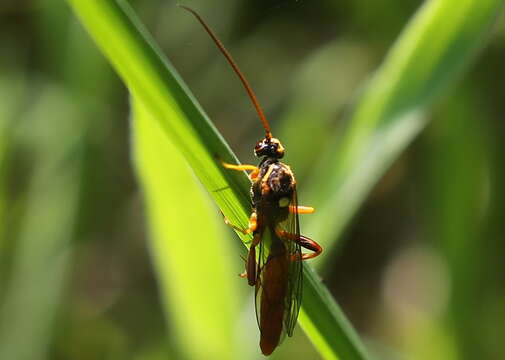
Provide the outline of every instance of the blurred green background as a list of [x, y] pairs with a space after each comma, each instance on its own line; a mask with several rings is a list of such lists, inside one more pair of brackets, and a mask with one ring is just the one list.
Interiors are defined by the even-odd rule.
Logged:
[[[213, 237], [191, 239], [191, 252], [171, 247], [182, 263], [207, 271], [214, 264], [226, 276], [226, 284], [208, 277], [194, 279], [213, 284], [207, 298], [196, 296], [190, 302], [178, 303], [174, 293], [193, 286], [190, 280], [180, 283], [156, 276], [160, 269], [156, 242], [149, 243], [145, 208], [132, 162], [129, 97], [126, 89], [65, 3], [58, 0], [2, 0], [0, 7], [0, 319], [0, 359], [213, 359], [200, 337], [212, 337], [216, 329], [201, 327], [184, 329], [186, 311], [206, 312], [204, 304], [218, 291], [231, 291], [223, 308], [223, 333], [230, 332], [234, 341], [217, 345], [218, 338], [207, 345], [230, 349], [230, 358], [261, 359], [251, 289], [236, 275], [243, 270], [244, 247], [222, 223], [218, 210], [210, 202], [179, 209], [176, 199], [168, 221], [191, 224], [191, 216], [208, 219]], [[429, 124], [383, 176], [334, 247], [329, 248], [317, 269], [374, 356], [385, 359], [502, 359], [505, 355], [505, 240], [504, 143], [505, 87], [505, 18], [499, 15], [475, 60], [460, 79], [436, 100], [428, 116]], [[285, 142], [287, 161], [297, 173], [300, 203], [308, 205], [317, 203], [319, 163], [337, 128], [343, 132], [361, 90], [422, 1], [265, 1], [184, 1], [200, 12], [221, 37], [253, 85], [269, 117], [274, 134]], [[262, 135], [261, 125], [238, 81], [201, 27], [172, 1], [138, 0], [129, 2], [243, 163], [255, 163], [251, 148]], [[320, 359], [300, 329], [273, 354], [274, 359]], [[168, 184], [186, 182], [168, 155], [158, 166], [165, 167], [158, 177]], [[192, 254], [202, 251], [199, 241], [220, 241], [219, 252], [208, 254], [209, 264], [192, 263]], [[158, 282], [168, 282], [168, 293], [159, 290]], [[181, 266], [167, 263], [169, 274]]]

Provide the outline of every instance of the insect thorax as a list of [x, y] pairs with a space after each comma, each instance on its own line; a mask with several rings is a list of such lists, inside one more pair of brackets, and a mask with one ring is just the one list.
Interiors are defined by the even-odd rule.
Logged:
[[[275, 206], [287, 206], [292, 196], [296, 182], [293, 174], [289, 166], [275, 159], [265, 158], [260, 164], [260, 172], [251, 189], [251, 194], [254, 206], [257, 207], [269, 203]], [[282, 201], [283, 199], [287, 199], [287, 201]]]

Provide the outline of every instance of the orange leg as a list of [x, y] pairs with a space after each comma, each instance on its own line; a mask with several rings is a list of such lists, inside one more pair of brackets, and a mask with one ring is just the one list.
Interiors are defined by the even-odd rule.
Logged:
[[256, 285], [257, 278], [256, 269], [256, 253], [255, 249], [258, 244], [260, 243], [261, 239], [261, 238], [260, 234], [255, 234], [251, 246], [249, 250], [246, 268], [248, 283], [251, 287], [252, 286]]
[[242, 171], [252, 171], [249, 175], [250, 179], [252, 180], [256, 178], [258, 176], [259, 172], [259, 168], [254, 165], [246, 165], [248, 164], [237, 165], [226, 163], [223, 162], [222, 164], [225, 168], [233, 170]]
[[[248, 277], [247, 276], [247, 272], [245, 269], [244, 272], [240, 273], [239, 276], [239, 277], [244, 278]], [[245, 266], [247, 266], [247, 258], [241, 255], [240, 256], [241, 258], [244, 262]]]
[[315, 208], [307, 206], [297, 206], [296, 208], [293, 206], [289, 206], [289, 210], [291, 213], [306, 214], [311, 214], [315, 212]]
[[307, 237], [300, 235], [300, 239], [294, 241], [298, 242], [303, 248], [313, 251], [312, 253], [306, 253], [302, 254], [302, 260], [306, 260], [317, 257], [321, 254], [323, 249], [322, 248], [318, 243]]
[[[302, 247], [309, 250], [314, 251], [311, 253], [305, 253], [301, 254], [301, 260], [307, 260], [316, 257], [322, 253], [322, 247], [316, 242], [309, 238], [302, 235], [298, 236], [294, 234], [289, 233], [283, 230], [276, 230], [277, 235], [282, 238], [291, 240], [296, 242]], [[297, 260], [295, 257], [293, 260]]]
[[242, 233], [245, 235], [249, 234], [253, 232], [257, 229], [257, 216], [256, 212], [253, 211], [249, 219], [248, 227], [245, 229], [240, 228], [232, 224], [231, 223], [225, 216], [224, 220], [225, 224]]
[[256, 277], [256, 253], [255, 248], [259, 243], [261, 239], [260, 235], [256, 234], [253, 239], [248, 255], [247, 259], [245, 259], [246, 265], [246, 270], [242, 273], [238, 275], [242, 278], [248, 278], [248, 285], [252, 286], [256, 285], [257, 278]]
[[[245, 278], [247, 277], [249, 285], [254, 286], [256, 283], [256, 254], [255, 247], [260, 243], [261, 239], [260, 234], [255, 234], [253, 238], [252, 243], [249, 250], [248, 257], [246, 261], [246, 271], [239, 275], [240, 277]], [[227, 218], [224, 219], [225, 223], [229, 226], [245, 235], [252, 233], [256, 230], [258, 226], [257, 219], [257, 215], [255, 211], [253, 211], [249, 219], [248, 228], [242, 229], [230, 223]]]

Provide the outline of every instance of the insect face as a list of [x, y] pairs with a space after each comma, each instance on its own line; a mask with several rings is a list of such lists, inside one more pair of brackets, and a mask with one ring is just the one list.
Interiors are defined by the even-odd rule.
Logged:
[[274, 138], [269, 138], [267, 137], [257, 143], [254, 149], [254, 152], [257, 157], [267, 156], [266, 157], [279, 159], [284, 156], [284, 148], [278, 139]]

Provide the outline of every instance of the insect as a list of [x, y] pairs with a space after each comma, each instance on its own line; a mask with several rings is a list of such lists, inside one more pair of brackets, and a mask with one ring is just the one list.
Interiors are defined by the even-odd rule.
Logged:
[[[260, 347], [263, 355], [270, 355], [279, 344], [285, 334], [292, 336], [301, 304], [302, 288], [302, 261], [318, 256], [322, 251], [321, 246], [314, 241], [300, 234], [298, 214], [312, 214], [315, 208], [299, 206], [297, 201], [296, 180], [290, 167], [280, 161], [286, 151], [280, 141], [272, 136], [269, 124], [252, 88], [225, 47], [201, 17], [193, 10], [185, 6], [178, 5], [194, 15], [208, 33], [240, 79], [248, 94], [257, 112], [265, 130], [265, 138], [256, 143], [254, 150], [255, 155], [261, 159], [259, 166], [249, 165], [238, 165], [223, 163], [224, 168], [240, 171], [250, 171], [249, 176], [252, 182], [251, 190], [252, 212], [246, 230], [235, 226], [225, 219], [226, 223], [236, 230], [253, 236], [246, 262], [246, 272], [240, 276], [247, 278], [248, 284], [255, 287], [255, 295], [256, 315], [260, 332]], [[302, 247], [312, 251], [311, 253], [302, 253]]]

